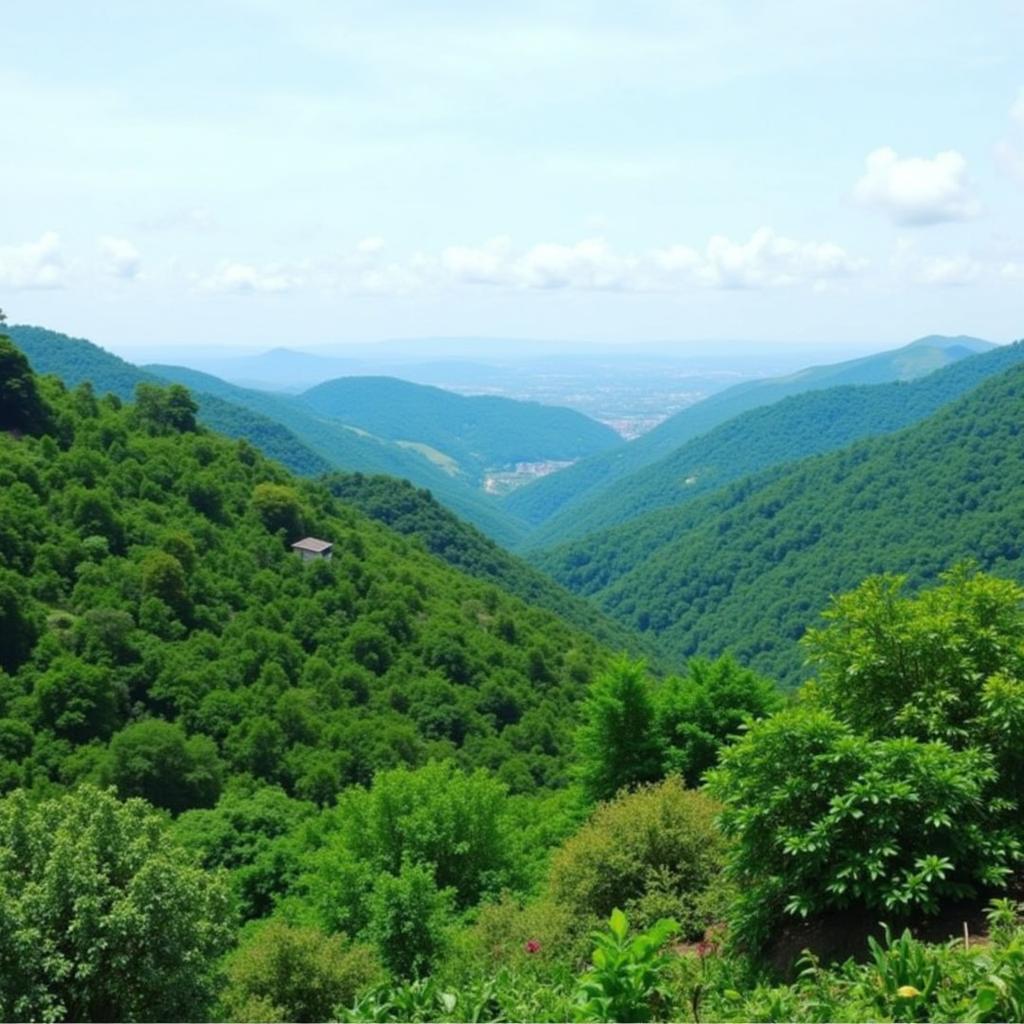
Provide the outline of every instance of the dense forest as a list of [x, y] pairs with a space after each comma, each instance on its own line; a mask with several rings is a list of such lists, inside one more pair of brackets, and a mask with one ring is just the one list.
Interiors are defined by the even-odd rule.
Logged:
[[808, 368], [783, 377], [741, 382], [681, 410], [635, 441], [581, 461], [559, 473], [541, 479], [510, 494], [503, 503], [508, 511], [536, 527], [561, 511], [565, 513], [589, 503], [598, 493], [611, 489], [617, 483], [668, 456], [680, 446], [743, 413], [809, 391], [844, 386], [912, 380], [994, 346], [975, 338], [929, 336], [897, 349], [841, 363]]
[[845, 447], [861, 438], [893, 432], [921, 420], [994, 375], [1024, 360], [1024, 341], [966, 358], [910, 382], [900, 381], [871, 385], [848, 385], [806, 392], [744, 413], [680, 446], [665, 458], [589, 497], [584, 503], [555, 516], [530, 533], [527, 543], [531, 549], [550, 547], [620, 524], [654, 510], [680, 505], [740, 479], [780, 464]]
[[[0, 336], [0, 1018], [7, 1020], [460, 1021], [1016, 1020], [1024, 1017], [1024, 933], [1015, 901], [1024, 854], [1020, 796], [1024, 759], [1024, 587], [961, 564], [914, 593], [899, 576], [874, 576], [815, 609], [825, 613], [801, 644], [815, 678], [793, 698], [731, 656], [693, 656], [667, 676], [591, 637], [538, 579], [408, 484], [350, 474], [302, 480], [242, 441], [210, 432], [186, 388], [137, 381], [132, 402], [34, 374], [21, 351]], [[870, 458], [890, 484], [903, 458], [932, 486], [916, 432], [945, 445], [949, 467], [988, 465], [998, 445], [1009, 491], [987, 479], [977, 492], [1013, 500], [1023, 370], [1012, 370], [919, 427], [882, 441], [911, 445], [893, 453], [867, 442], [841, 454], [840, 478]], [[333, 542], [333, 557], [301, 560], [290, 545], [307, 534]], [[984, 552], [997, 517], [966, 521]]]
[[663, 509], [540, 555], [536, 562], [576, 592], [596, 597], [607, 611], [624, 622], [657, 635], [664, 654], [681, 658], [697, 652], [714, 655], [728, 649], [753, 667], [790, 686], [804, 676], [797, 641], [830, 595], [882, 570], [908, 573], [916, 584], [935, 579], [943, 568], [967, 556], [984, 566], [1020, 579], [1024, 494], [1024, 452], [1020, 435], [1024, 414], [1024, 366], [1010, 368], [917, 425], [888, 436], [861, 441], [844, 450], [769, 470], [679, 507]]

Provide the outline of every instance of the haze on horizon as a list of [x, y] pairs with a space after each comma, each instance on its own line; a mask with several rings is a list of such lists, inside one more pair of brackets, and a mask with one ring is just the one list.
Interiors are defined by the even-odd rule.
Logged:
[[1, 169], [0, 304], [12, 318], [82, 335], [131, 358], [199, 344], [252, 352], [279, 345], [307, 351], [394, 337], [562, 339], [563, 345], [740, 339], [842, 352], [876, 350], [931, 333], [967, 333], [1003, 342], [1022, 335], [1019, 300], [1024, 273], [1024, 9], [1009, 2], [781, 2], [522, 3], [369, 4], [232, 0], [143, 9], [124, 0], [85, 5], [43, 0], [6, 12], [0, 107], [7, 143]]

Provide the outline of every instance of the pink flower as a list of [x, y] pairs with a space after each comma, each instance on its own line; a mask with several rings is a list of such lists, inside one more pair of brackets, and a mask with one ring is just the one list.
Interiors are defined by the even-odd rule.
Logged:
[[541, 945], [539, 941], [535, 939], [529, 939], [524, 945], [524, 949], [527, 954], [537, 954], [541, 949]]
[[716, 943], [706, 940], [699, 942], [696, 950], [699, 957], [702, 959], [716, 952]]

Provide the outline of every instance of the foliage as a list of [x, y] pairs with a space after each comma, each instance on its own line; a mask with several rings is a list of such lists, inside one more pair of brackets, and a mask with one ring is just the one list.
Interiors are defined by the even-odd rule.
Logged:
[[949, 566], [970, 557], [982, 568], [1022, 580], [1019, 508], [1024, 504], [1024, 459], [1020, 458], [1020, 433], [1024, 410], [1024, 365], [1006, 370], [918, 424], [893, 435], [864, 440], [844, 450], [768, 470], [679, 507], [657, 511], [558, 550], [537, 562], [570, 588], [597, 599], [604, 610], [627, 625], [651, 632], [663, 657], [716, 656], [731, 649], [743, 663], [791, 687], [807, 674], [796, 642], [829, 597], [882, 570], [904, 573], [918, 585], [933, 581]]
[[40, 394], [26, 357], [0, 329], [0, 431], [13, 430], [31, 434], [42, 434], [51, 426], [51, 413]]
[[654, 692], [656, 729], [663, 745], [663, 769], [666, 774], [680, 774], [688, 786], [695, 787], [699, 784], [705, 772], [715, 764], [720, 748], [737, 735], [748, 721], [764, 717], [781, 707], [781, 698], [774, 684], [739, 664], [728, 653], [713, 662], [702, 658], [689, 659], [684, 677], [668, 677]]
[[[662, 455], [609, 486], [601, 486], [541, 524], [529, 537], [530, 549], [550, 548], [626, 522], [658, 509], [682, 505], [752, 474], [817, 454], [838, 450], [862, 438], [890, 433], [921, 421], [983, 381], [1024, 360], [1024, 343], [999, 347], [950, 364], [910, 380], [904, 378], [877, 383], [834, 385], [828, 378], [814, 380], [814, 370], [786, 381], [761, 381], [719, 393], [682, 411], [677, 417], [679, 424], [716, 409], [717, 426], [683, 438], [677, 446], [664, 446]], [[740, 412], [742, 401], [728, 411], [735, 413], [723, 421], [717, 418], [728, 409], [727, 396], [757, 397], [760, 403], [771, 394], [769, 403]], [[809, 384], [821, 390], [804, 390]]]
[[720, 808], [702, 792], [686, 790], [678, 778], [670, 778], [656, 785], [647, 786], [600, 806], [588, 822], [553, 855], [547, 892], [552, 904], [569, 911], [572, 932], [587, 933], [619, 906], [642, 928], [652, 925], [657, 918], [668, 915], [679, 921], [686, 937], [699, 937], [712, 921], [705, 916], [724, 860], [725, 846], [714, 821]]
[[588, 796], [595, 801], [610, 799], [621, 789], [655, 780], [661, 776], [661, 749], [654, 728], [654, 708], [646, 681], [644, 663], [620, 656], [592, 684], [583, 707], [583, 722], [578, 734], [579, 775]]
[[604, 1021], [647, 1022], [660, 1013], [670, 995], [664, 979], [670, 960], [664, 948], [666, 943], [678, 930], [678, 925], [670, 919], [660, 919], [644, 932], [630, 937], [627, 916], [618, 908], [611, 913], [606, 931], [596, 932], [593, 937], [595, 945], [591, 970], [580, 979], [578, 1019]]
[[169, 843], [159, 818], [139, 799], [121, 803], [108, 792], [86, 788], [34, 805], [20, 792], [0, 801], [0, 1013], [5, 1019], [86, 1020], [195, 1020], [204, 1017], [212, 992], [214, 961], [225, 948], [230, 937], [226, 889], [221, 880], [192, 866], [179, 848]]
[[380, 977], [380, 968], [369, 946], [349, 945], [343, 936], [329, 936], [311, 927], [295, 927], [272, 920], [251, 933], [229, 957], [226, 967], [226, 983], [221, 999], [226, 1019], [237, 1021], [272, 1021], [313, 1022], [331, 1019], [336, 1007], [350, 1004], [361, 990], [374, 984]]
[[429, 972], [444, 950], [446, 943], [446, 929], [451, 917], [454, 892], [450, 889], [438, 889], [434, 871], [425, 865], [408, 862], [395, 874], [385, 872], [377, 877], [369, 897], [369, 921], [367, 934], [375, 943], [382, 960], [392, 973], [403, 978], [419, 977]]
[[633, 482], [626, 479], [674, 453], [682, 446], [750, 410], [780, 402], [784, 398], [812, 391], [848, 385], [863, 385], [917, 378], [991, 346], [986, 343], [975, 344], [972, 339], [957, 339], [968, 343], [950, 346], [941, 339], [924, 338], [905, 347], [846, 362], [810, 368], [784, 377], [745, 381], [710, 396], [678, 412], [631, 443], [588, 458], [556, 474], [551, 474], [509, 495], [504, 504], [513, 513], [534, 524], [543, 523], [557, 513], [563, 513], [562, 524], [577, 510], [586, 516], [592, 503], [599, 504], [609, 497], [614, 505], [619, 487], [628, 488]]
[[710, 790], [724, 802], [721, 827], [733, 841], [727, 867], [739, 893], [731, 919], [736, 937], [756, 950], [787, 914], [806, 916], [837, 908], [866, 907], [893, 918], [915, 911], [936, 912], [941, 901], [968, 897], [1004, 881], [1023, 852], [1016, 830], [1000, 826], [1000, 807], [988, 795], [997, 776], [990, 757], [976, 750], [955, 751], [941, 743], [924, 743], [909, 738], [873, 740], [857, 733], [824, 710], [796, 706], [752, 726], [744, 738], [723, 753], [719, 767], [710, 773]]

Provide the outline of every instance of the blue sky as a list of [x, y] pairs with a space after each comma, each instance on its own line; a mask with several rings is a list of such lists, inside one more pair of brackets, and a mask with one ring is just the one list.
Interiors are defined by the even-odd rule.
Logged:
[[14, 321], [51, 325], [132, 355], [192, 343], [254, 350], [274, 343], [309, 348], [398, 336], [490, 336], [631, 342], [676, 339], [880, 347], [931, 332], [976, 334], [1003, 341], [1024, 335], [1024, 7], [1015, 2], [820, 0], [489, 3], [213, 0], [159, 4], [35, 0], [5, 10], [0, 105], [5, 144], [0, 169], [0, 304]]

